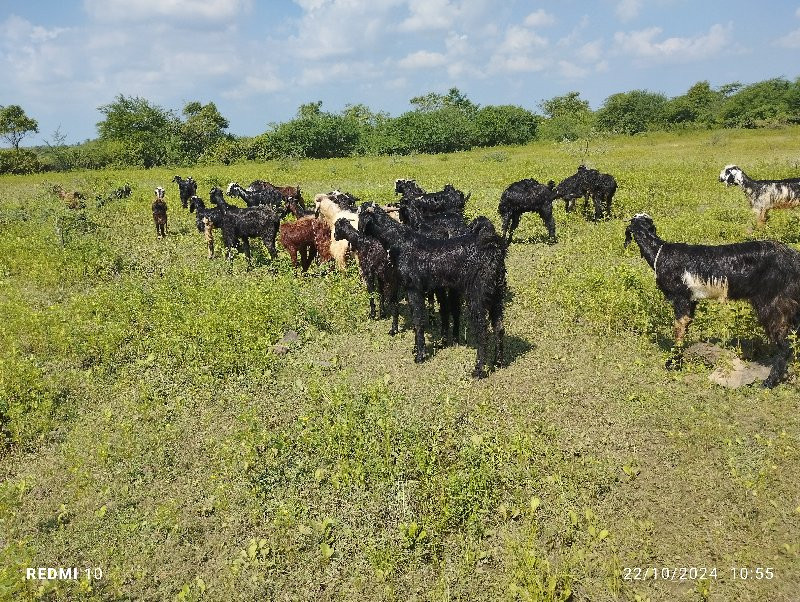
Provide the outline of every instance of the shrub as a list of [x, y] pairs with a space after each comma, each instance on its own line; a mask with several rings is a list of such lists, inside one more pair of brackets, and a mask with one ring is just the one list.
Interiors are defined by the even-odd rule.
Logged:
[[32, 151], [23, 149], [17, 150], [10, 149], [8, 150], [4, 149], [0, 151], [0, 174], [26, 174], [38, 172], [42, 170], [42, 166], [36, 154]]

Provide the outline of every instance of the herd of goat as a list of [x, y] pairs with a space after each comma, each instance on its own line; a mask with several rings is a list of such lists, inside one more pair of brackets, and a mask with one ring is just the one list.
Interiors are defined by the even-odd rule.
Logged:
[[[229, 205], [220, 187], [211, 188], [209, 208], [197, 194], [197, 183], [190, 177], [185, 180], [176, 175], [182, 206], [195, 214], [197, 227], [205, 236], [209, 259], [214, 255], [214, 229], [220, 229], [228, 260], [236, 248], [250, 261], [249, 238], [261, 238], [273, 259], [277, 254], [276, 237], [289, 254], [293, 265], [306, 272], [316, 257], [321, 262], [334, 261], [341, 270], [351, 254], [355, 255], [370, 298], [370, 318], [392, 316], [390, 335], [398, 333], [398, 302], [402, 291], [408, 301], [414, 332], [414, 360], [421, 363], [426, 357], [424, 331], [427, 301], [439, 304], [442, 345], [459, 343], [461, 304], [465, 303], [478, 348], [473, 377], [486, 377], [488, 322], [494, 333], [494, 357], [489, 365], [503, 366], [504, 300], [506, 293], [506, 253], [523, 213], [537, 213], [545, 224], [551, 244], [556, 241], [553, 201], [563, 198], [567, 212], [574, 209], [577, 198], [584, 198], [583, 210], [596, 220], [611, 217], [611, 204], [618, 185], [613, 176], [580, 165], [576, 173], [558, 184], [526, 179], [511, 184], [502, 194], [498, 208], [503, 227], [499, 236], [489, 218], [481, 216], [468, 223], [463, 212], [469, 196], [450, 185], [438, 192], [426, 192], [413, 180], [398, 179], [394, 185], [400, 201], [383, 207], [372, 202], [360, 203], [350, 194], [337, 191], [315, 195], [313, 214], [307, 210], [299, 187], [279, 187], [258, 179], [245, 189], [235, 182], [228, 185], [227, 196], [241, 198], [248, 207]], [[675, 317], [674, 346], [667, 368], [681, 367], [683, 340], [699, 299], [746, 299], [752, 304], [760, 323], [778, 351], [764, 386], [772, 387], [783, 380], [791, 354], [790, 334], [800, 331], [800, 253], [776, 241], [755, 241], [713, 246], [666, 242], [658, 237], [652, 218], [643, 212], [632, 217], [625, 232], [625, 247], [633, 240], [654, 272], [657, 286], [673, 305]], [[744, 190], [761, 226], [771, 209], [800, 206], [800, 178], [781, 180], [752, 180], [736, 165], [725, 166], [718, 179], [728, 185], [739, 185]], [[152, 209], [158, 237], [166, 234], [166, 207], [163, 188], [158, 187]], [[282, 222], [290, 212], [296, 220]]]

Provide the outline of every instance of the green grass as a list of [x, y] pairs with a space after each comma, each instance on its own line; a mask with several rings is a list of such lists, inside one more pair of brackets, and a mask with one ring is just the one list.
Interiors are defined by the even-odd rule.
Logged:
[[[301, 185], [308, 198], [337, 186], [367, 200], [391, 201], [395, 177], [411, 177], [430, 190], [451, 183], [472, 194], [466, 212], [498, 220], [496, 205], [505, 186], [523, 177], [558, 180], [573, 173], [587, 149], [576, 144], [536, 144], [446, 155], [283, 162], [174, 170], [88, 172], [0, 178], [0, 599], [17, 600], [642, 600], [795, 600], [800, 583], [800, 429], [796, 360], [789, 381], [774, 389], [723, 389], [707, 381], [708, 367], [692, 364], [678, 374], [663, 369], [671, 341], [672, 315], [635, 245], [623, 250], [625, 217], [647, 210], [665, 239], [712, 244], [767, 236], [799, 247], [800, 212], [774, 212], [764, 232], [756, 232], [743, 193], [717, 183], [720, 168], [734, 161], [755, 177], [800, 175], [800, 130], [784, 129], [598, 139], [589, 145], [586, 162], [618, 177], [613, 221], [593, 224], [556, 206], [558, 245], [543, 244], [547, 232], [536, 216], [524, 216], [508, 258], [510, 293], [505, 316], [509, 365], [479, 383], [469, 378], [474, 346], [439, 349], [422, 365], [413, 364], [411, 331], [388, 337], [389, 321], [368, 322], [365, 293], [354, 268], [342, 275], [318, 268], [296, 278], [283, 251], [275, 263], [255, 244], [254, 269], [205, 258], [205, 243], [177, 199], [174, 173], [193, 174], [204, 197], [211, 186], [260, 178]], [[733, 351], [768, 359], [770, 349], [747, 304], [701, 305], [689, 341], [714, 339]], [[718, 567], [717, 579], [627, 581], [625, 567]], [[102, 568], [101, 580], [25, 581], [25, 567]], [[155, 185], [168, 188], [169, 237], [156, 241], [149, 208]], [[47, 190], [53, 182], [88, 193], [86, 211], [72, 212]], [[128, 181], [134, 188], [131, 198], [98, 205], [93, 198]], [[275, 355], [270, 348], [290, 329], [300, 334], [287, 355]], [[749, 567], [751, 579], [734, 579], [731, 567]], [[773, 579], [754, 579], [756, 567], [772, 567]]]

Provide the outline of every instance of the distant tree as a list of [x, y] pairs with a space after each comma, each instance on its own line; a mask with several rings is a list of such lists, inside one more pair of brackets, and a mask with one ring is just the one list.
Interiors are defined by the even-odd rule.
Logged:
[[712, 89], [708, 81], [700, 81], [695, 84], [683, 95], [672, 98], [664, 105], [663, 116], [665, 121], [672, 124], [689, 123], [694, 123], [699, 125], [710, 126], [716, 122], [717, 116], [725, 97], [721, 91]]
[[179, 121], [173, 113], [138, 97], [129, 97], [119, 94], [113, 102], [98, 108], [101, 113], [105, 115], [105, 119], [97, 123], [100, 141], [119, 141], [125, 150], [123, 159], [130, 164], [150, 167], [166, 163], [172, 153]]
[[628, 92], [614, 94], [608, 97], [596, 114], [597, 125], [602, 129], [611, 132], [635, 134], [659, 127], [663, 124], [663, 110], [667, 102], [666, 96], [660, 93], [655, 93], [644, 90], [635, 90]]
[[297, 112], [297, 118], [308, 118], [320, 115], [322, 114], [321, 105], [322, 107], [322, 100], [319, 101], [311, 102], [300, 105]]
[[436, 111], [445, 108], [455, 108], [467, 114], [473, 114], [477, 111], [479, 107], [471, 101], [458, 88], [454, 87], [449, 89], [448, 93], [443, 95], [433, 92], [410, 99], [410, 103], [414, 106], [416, 111], [427, 112]]
[[17, 152], [19, 149], [19, 145], [21, 141], [27, 134], [39, 132], [37, 121], [27, 116], [22, 108], [18, 105], [9, 105], [4, 107], [0, 106], [0, 136], [11, 144]]
[[794, 108], [796, 84], [782, 78], [774, 78], [745, 86], [729, 96], [726, 100], [721, 110], [722, 123], [728, 127], [741, 127], [750, 128], [773, 124], [781, 124], [800, 120], [800, 115]]
[[567, 140], [574, 140], [585, 138], [591, 134], [594, 123], [594, 115], [590, 109], [589, 102], [580, 98], [580, 92], [573, 91], [563, 95], [540, 101], [539, 107], [546, 117], [538, 127], [537, 136], [542, 139], [562, 141]]
[[195, 161], [201, 155], [228, 137], [225, 131], [229, 126], [229, 121], [222, 116], [213, 102], [203, 105], [199, 102], [195, 101], [186, 104], [183, 110], [185, 120], [179, 127], [179, 135], [182, 158], [189, 161]]
[[477, 111], [474, 121], [475, 131], [474, 143], [478, 146], [492, 146], [504, 144], [523, 144], [535, 139], [540, 117], [521, 107], [508, 105], [502, 106], [489, 105], [481, 108]]
[[580, 98], [580, 93], [575, 90], [564, 95], [554, 97], [548, 100], [542, 100], [538, 105], [547, 118], [564, 117], [573, 117], [582, 115], [590, 111], [589, 102]]

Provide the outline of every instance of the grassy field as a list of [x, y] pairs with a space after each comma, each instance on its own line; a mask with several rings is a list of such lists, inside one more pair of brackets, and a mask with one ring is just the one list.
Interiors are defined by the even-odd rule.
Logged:
[[[800, 211], [774, 212], [765, 231], [756, 232], [742, 191], [716, 182], [723, 165], [736, 162], [752, 177], [800, 176], [800, 129], [603, 138], [588, 145], [544, 143], [447, 155], [294, 161], [174, 170], [88, 172], [0, 178], [0, 600], [465, 600], [796, 601], [800, 587], [800, 366], [795, 358], [788, 381], [774, 389], [724, 389], [708, 381], [709, 368], [693, 363], [677, 374], [663, 368], [671, 343], [672, 315], [635, 245], [623, 250], [625, 219], [640, 211], [651, 213], [664, 239], [711, 244], [765, 237], [800, 244]], [[307, 198], [337, 186], [366, 200], [391, 201], [395, 177], [412, 177], [431, 191], [449, 182], [472, 194], [466, 212], [495, 220], [500, 193], [521, 177], [561, 180], [583, 160], [618, 179], [613, 220], [594, 224], [556, 204], [558, 243], [550, 246], [539, 217], [525, 216], [508, 255], [507, 365], [479, 383], [468, 377], [476, 353], [472, 344], [443, 349], [429, 337], [430, 360], [414, 365], [410, 329], [390, 338], [388, 320], [367, 321], [367, 296], [354, 268], [342, 275], [318, 267], [296, 278], [283, 251], [273, 263], [257, 243], [253, 269], [205, 257], [205, 242], [178, 201], [172, 175], [194, 175], [205, 198], [211, 185], [262, 178], [302, 186]], [[740, 355], [766, 360], [772, 352], [748, 305], [708, 303], [700, 307], [688, 341], [712, 340]], [[165, 186], [170, 210], [169, 237], [156, 241], [149, 208], [156, 185]], [[79, 567], [79, 580], [25, 580], [26, 567]], [[71, 211], [49, 191], [53, 182], [88, 194], [86, 211]], [[98, 204], [95, 199], [127, 181], [134, 187], [131, 198]], [[290, 329], [300, 335], [287, 354], [277, 356], [270, 348]]]

